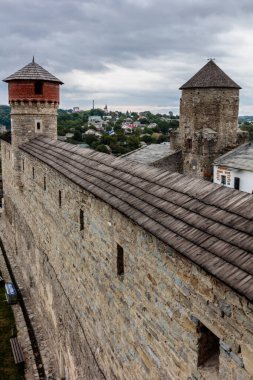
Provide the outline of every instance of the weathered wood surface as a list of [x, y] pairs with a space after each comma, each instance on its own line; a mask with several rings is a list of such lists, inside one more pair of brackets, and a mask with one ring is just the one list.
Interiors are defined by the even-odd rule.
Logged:
[[24, 363], [24, 358], [22, 350], [20, 346], [17, 338], [15, 336], [14, 338], [10, 338], [10, 342], [13, 354], [15, 364], [19, 364]]
[[164, 242], [249, 299], [253, 301], [253, 196], [249, 194], [207, 182], [203, 180], [151, 167], [78, 147], [64, 142], [56, 141], [43, 137], [39, 137], [23, 145], [20, 149], [45, 163], [83, 188], [107, 203], [128, 217], [137, 224]]

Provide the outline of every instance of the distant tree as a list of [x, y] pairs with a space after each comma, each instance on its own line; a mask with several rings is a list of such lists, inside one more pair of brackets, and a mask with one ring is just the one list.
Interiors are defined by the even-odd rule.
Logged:
[[142, 125], [144, 124], [148, 124], [148, 120], [145, 116], [145, 118], [142, 118], [139, 120]]
[[152, 131], [158, 133], [161, 131], [159, 126], [157, 125], [156, 127], [152, 128]]
[[90, 145], [94, 142], [98, 142], [98, 137], [94, 135], [92, 135], [86, 134], [88, 135], [84, 135], [83, 140], [83, 141], [89, 145]]
[[123, 130], [122, 129], [118, 131], [117, 132], [116, 137], [118, 142], [123, 142], [127, 141], [127, 138]]
[[110, 148], [112, 149], [112, 153], [116, 155], [119, 155], [124, 154], [128, 152], [128, 149], [125, 147], [121, 145], [117, 144], [113, 145], [111, 145]]
[[179, 126], [179, 120], [178, 119], [174, 119], [170, 121], [170, 127], [174, 129], [178, 128]]
[[150, 134], [150, 136], [153, 132], [154, 131], [150, 128], [144, 127], [144, 128], [143, 132], [146, 134]]
[[95, 109], [91, 109], [89, 114], [91, 115], [89, 116], [99, 116], [103, 117], [104, 115], [104, 111], [101, 109], [97, 108]]
[[252, 141], [253, 141], [253, 126], [252, 124], [248, 122], [244, 122], [244, 123], [240, 125], [240, 129], [244, 131], [247, 131], [249, 135], [249, 140]]
[[138, 114], [136, 112], [132, 112], [131, 115], [131, 116], [134, 122], [135, 121], [138, 119]]
[[79, 130], [75, 130], [74, 134], [73, 139], [77, 141], [82, 141], [83, 139], [82, 138], [82, 134]]
[[101, 144], [100, 144], [96, 146], [96, 149], [97, 151], [109, 154], [110, 152], [106, 146], [107, 145]]
[[65, 132], [62, 128], [61, 130], [58, 130], [58, 135], [61, 136], [65, 136], [66, 133]]
[[160, 143], [168, 141], [169, 137], [163, 134], [162, 135], [161, 134], [157, 140], [157, 143], [160, 144]]
[[117, 137], [115, 135], [111, 136], [107, 134], [104, 134], [101, 138], [100, 143], [101, 141], [101, 144], [109, 145], [109, 147], [112, 143], [116, 143], [117, 141]]
[[0, 105], [0, 124], [4, 125], [8, 128], [10, 128], [10, 107], [5, 105]]
[[[170, 123], [166, 121], [161, 120], [161, 121], [158, 122], [158, 129], [163, 133], [168, 133], [170, 127]], [[158, 132], [157, 129], [156, 132]]]
[[116, 131], [121, 129], [121, 126], [123, 122], [125, 119], [125, 115], [121, 115], [119, 119], [115, 122], [114, 129]]
[[135, 136], [129, 136], [131, 137], [127, 137], [129, 138], [127, 139], [130, 150], [132, 150], [137, 149], [140, 145], [140, 138]]
[[151, 136], [149, 135], [145, 135], [141, 137], [141, 140], [145, 142], [147, 144], [151, 144], [153, 140]]

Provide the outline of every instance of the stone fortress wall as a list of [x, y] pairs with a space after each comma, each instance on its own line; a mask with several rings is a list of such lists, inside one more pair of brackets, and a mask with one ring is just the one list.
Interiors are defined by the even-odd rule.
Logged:
[[[34, 304], [34, 314], [41, 320], [49, 339], [50, 350], [54, 358], [58, 375], [69, 380], [129, 379], [176, 380], [216, 379], [253, 380], [253, 308], [252, 304], [225, 285], [136, 225], [116, 210], [87, 192], [32, 156], [20, 151], [20, 187], [15, 181], [12, 145], [2, 141], [2, 158], [5, 200], [2, 222], [4, 226], [4, 241], [8, 240], [22, 273], [25, 286], [23, 290], [28, 293]], [[202, 341], [209, 336], [202, 331], [214, 333], [219, 345], [218, 359], [219, 375], [215, 374], [212, 366], [208, 367], [206, 359], [203, 366], [198, 365], [203, 361]], [[124, 275], [118, 276], [117, 257], [124, 252]]]

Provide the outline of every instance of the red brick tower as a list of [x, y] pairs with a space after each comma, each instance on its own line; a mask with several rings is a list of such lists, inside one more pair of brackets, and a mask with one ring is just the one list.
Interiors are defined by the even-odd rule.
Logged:
[[12, 142], [19, 145], [30, 139], [35, 138], [38, 134], [42, 134], [52, 138], [57, 138], [57, 110], [59, 103], [59, 86], [62, 82], [36, 63], [33, 58], [33, 61], [15, 73], [3, 80], [8, 83], [9, 95], [9, 101], [11, 108], [11, 116]]
[[13, 157], [14, 163], [13, 168], [16, 172], [20, 172], [20, 153], [18, 147], [24, 143], [42, 134], [53, 139], [57, 139], [57, 111], [59, 104], [59, 88], [62, 82], [39, 65], [34, 60], [18, 71], [3, 80], [8, 83], [9, 99], [9, 103], [11, 107], [11, 132]]

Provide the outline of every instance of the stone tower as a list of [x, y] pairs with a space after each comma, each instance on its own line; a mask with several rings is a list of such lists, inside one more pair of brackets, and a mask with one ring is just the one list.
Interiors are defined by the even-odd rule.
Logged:
[[215, 158], [236, 146], [238, 142], [237, 128], [238, 122], [239, 98], [239, 93], [240, 87], [231, 79], [215, 64], [211, 59], [206, 65], [181, 87], [182, 93], [180, 104], [180, 124], [177, 132], [172, 133], [171, 140], [172, 147], [182, 151], [183, 169], [183, 173], [189, 174], [207, 179], [211, 179], [212, 175], [212, 164]]
[[20, 159], [20, 155], [18, 147], [27, 141], [36, 137], [42, 134], [53, 139], [57, 139], [57, 111], [59, 104], [59, 87], [62, 82], [35, 62], [33, 57], [33, 61], [18, 71], [3, 80], [8, 83], [9, 103], [11, 107], [11, 133], [13, 161], [13, 169], [18, 180], [21, 164]]

